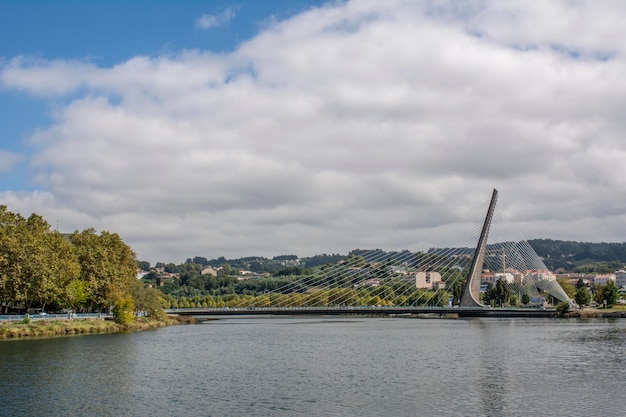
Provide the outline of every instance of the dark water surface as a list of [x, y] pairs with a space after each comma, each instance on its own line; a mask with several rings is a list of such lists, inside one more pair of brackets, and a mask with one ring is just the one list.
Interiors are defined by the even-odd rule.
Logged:
[[36, 340], [0, 341], [0, 416], [536, 416], [626, 416], [626, 320], [481, 319], [433, 320], [387, 318], [288, 317], [225, 318], [196, 325], [172, 327], [131, 334], [96, 335]]

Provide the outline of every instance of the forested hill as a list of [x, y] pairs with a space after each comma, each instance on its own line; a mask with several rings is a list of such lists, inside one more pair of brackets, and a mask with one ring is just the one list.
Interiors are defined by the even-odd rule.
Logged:
[[546, 239], [527, 240], [538, 255], [543, 258], [544, 262], [549, 269], [554, 271], [561, 269], [566, 271], [589, 272], [614, 272], [615, 270], [622, 269], [626, 263], [626, 243], [600, 243], [584, 242], [566, 241]]

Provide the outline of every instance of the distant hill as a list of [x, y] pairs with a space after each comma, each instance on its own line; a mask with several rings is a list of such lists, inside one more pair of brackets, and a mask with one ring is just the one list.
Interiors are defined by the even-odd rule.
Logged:
[[547, 239], [534, 239], [528, 241], [537, 254], [542, 257], [545, 264], [550, 270], [556, 271], [560, 269], [567, 271], [588, 272], [611, 272], [617, 269], [623, 268], [626, 263], [626, 243], [600, 243], [584, 242], [566, 241]]
[[[534, 250], [543, 260], [547, 268], [553, 271], [596, 273], [607, 273], [626, 268], [626, 243], [600, 243], [567, 241], [546, 239], [527, 240]], [[234, 259], [226, 259], [222, 257], [215, 259], [209, 259], [197, 256], [186, 260], [185, 264], [219, 267], [227, 264], [234, 270], [246, 270], [258, 273], [268, 273], [280, 275], [280, 272], [294, 273], [295, 269], [300, 273], [306, 273], [306, 269], [318, 267], [325, 264], [335, 264], [347, 256], [339, 254], [321, 254], [310, 257], [298, 258], [296, 254], [274, 256], [272, 259], [258, 256], [251, 256]], [[354, 249], [349, 254], [363, 257], [368, 262], [376, 260], [392, 258], [400, 258], [407, 259], [405, 251], [399, 252], [386, 252], [381, 249], [372, 250]], [[165, 268], [166, 272], [178, 272], [184, 269], [182, 265], [167, 264], [160, 262], [156, 266]], [[449, 248], [431, 248], [428, 253], [447, 253]], [[467, 248], [467, 255], [473, 254], [473, 248]], [[140, 262], [146, 265], [144, 269], [149, 269], [149, 262]]]

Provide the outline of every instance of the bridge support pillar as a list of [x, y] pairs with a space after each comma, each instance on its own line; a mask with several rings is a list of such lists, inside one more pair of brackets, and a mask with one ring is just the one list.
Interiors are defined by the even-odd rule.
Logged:
[[460, 306], [463, 307], [481, 307], [485, 306], [480, 301], [480, 284], [489, 231], [497, 199], [498, 191], [494, 188], [488, 211], [484, 222], [479, 240], [473, 256], [470, 269], [464, 283]]

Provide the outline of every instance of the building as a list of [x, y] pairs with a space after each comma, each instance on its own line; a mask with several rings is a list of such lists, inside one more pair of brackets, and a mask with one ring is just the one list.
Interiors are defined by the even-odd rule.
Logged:
[[445, 283], [442, 281], [441, 274], [437, 272], [424, 272], [423, 271], [415, 273], [414, 277], [415, 287], [423, 289], [431, 289], [434, 287], [441, 289], [445, 288]]
[[485, 286], [485, 289], [488, 284], [494, 285], [496, 281], [496, 277], [495, 274], [487, 271], [483, 271], [481, 277], [481, 287]]
[[626, 288], [626, 271], [622, 270], [615, 272], [615, 282], [617, 287], [620, 288]]
[[549, 281], [556, 281], [556, 275], [552, 272], [548, 270], [540, 269], [533, 270], [526, 270], [524, 277], [524, 281], [537, 282], [542, 280]]
[[612, 281], [616, 283], [616, 274], [596, 274], [593, 280], [594, 285], [605, 285], [609, 282], [607, 281]]
[[495, 282], [496, 281], [501, 280], [508, 284], [513, 284], [515, 281], [515, 275], [509, 272], [504, 272], [506, 273], [495, 273], [494, 276], [494, 284]]

